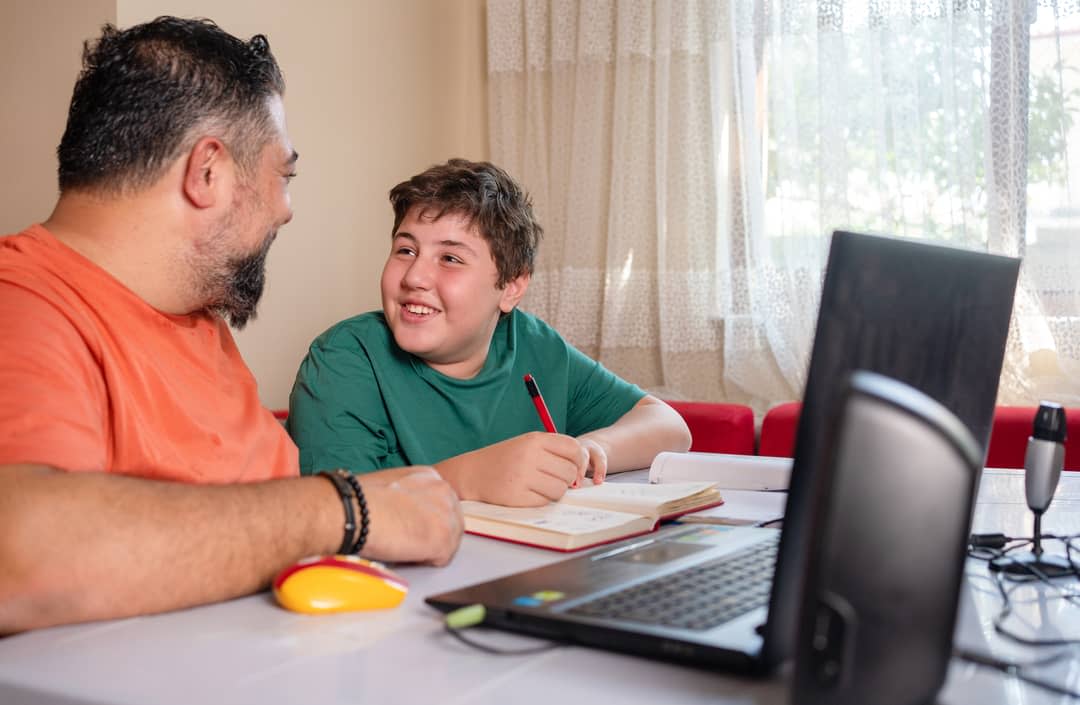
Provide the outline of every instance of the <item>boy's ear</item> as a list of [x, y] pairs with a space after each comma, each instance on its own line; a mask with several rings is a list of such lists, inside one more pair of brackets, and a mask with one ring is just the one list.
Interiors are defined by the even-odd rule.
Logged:
[[527, 273], [517, 277], [506, 284], [502, 290], [502, 294], [500, 300], [500, 310], [504, 313], [508, 313], [516, 307], [525, 294], [532, 276]]
[[197, 141], [188, 154], [183, 177], [183, 191], [187, 199], [197, 208], [209, 208], [220, 202], [229, 203], [227, 191], [232, 165], [232, 160], [224, 144], [216, 137], [203, 137]]

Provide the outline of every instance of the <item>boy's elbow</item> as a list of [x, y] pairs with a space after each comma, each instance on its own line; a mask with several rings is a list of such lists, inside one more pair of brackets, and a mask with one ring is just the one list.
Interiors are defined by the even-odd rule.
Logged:
[[679, 452], [685, 452], [689, 450], [692, 444], [692, 436], [688, 426], [680, 416], [678, 420], [679, 422], [678, 427], [673, 434], [673, 439], [671, 450]]
[[655, 428], [663, 430], [663, 436], [653, 436], [661, 441], [659, 451], [687, 452], [692, 444], [692, 436], [689, 428], [682, 415], [666, 402], [648, 394], [639, 402], [638, 406], [647, 408]]
[[692, 444], [692, 435], [687, 423], [681, 414], [665, 402], [660, 402], [665, 408], [665, 412], [669, 421], [671, 439], [668, 449], [677, 452], [684, 452], [688, 451]]

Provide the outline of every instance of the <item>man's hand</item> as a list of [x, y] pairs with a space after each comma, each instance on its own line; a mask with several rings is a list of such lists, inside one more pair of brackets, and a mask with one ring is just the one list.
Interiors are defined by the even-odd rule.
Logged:
[[590, 453], [577, 439], [565, 435], [540, 432], [531, 432], [437, 463], [438, 470], [454, 487], [462, 499], [473, 499], [506, 506], [539, 506], [561, 498], [568, 487], [580, 484], [589, 465]]
[[458, 548], [463, 531], [463, 520], [459, 503], [453, 488], [430, 467], [418, 466], [359, 476], [370, 514], [370, 532], [362, 554], [367, 558], [395, 562], [425, 562], [440, 566], [448, 563]]

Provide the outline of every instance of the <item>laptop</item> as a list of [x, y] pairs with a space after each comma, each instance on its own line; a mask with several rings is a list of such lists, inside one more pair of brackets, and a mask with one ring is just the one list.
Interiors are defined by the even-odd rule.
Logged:
[[850, 373], [857, 369], [874, 371], [912, 385], [942, 403], [968, 427], [985, 457], [1020, 263], [1017, 259], [911, 241], [836, 231], [831, 242], [782, 529], [674, 524], [651, 534], [600, 547], [576, 557], [426, 598], [428, 604], [445, 611], [479, 603], [486, 607], [485, 625], [562, 641], [709, 668], [765, 674], [793, 654], [810, 525], [818, 491], [816, 480], [826, 437]]

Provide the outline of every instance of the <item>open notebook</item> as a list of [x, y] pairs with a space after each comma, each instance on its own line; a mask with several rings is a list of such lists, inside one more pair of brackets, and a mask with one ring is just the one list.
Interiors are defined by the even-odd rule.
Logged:
[[560, 501], [540, 507], [507, 507], [475, 501], [462, 501], [466, 532], [560, 551], [573, 551], [652, 531], [660, 521], [700, 509], [717, 506], [723, 501], [713, 482], [693, 482], [658, 485], [614, 483], [595, 485], [589, 483], [582, 488], [569, 490]]

